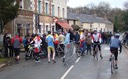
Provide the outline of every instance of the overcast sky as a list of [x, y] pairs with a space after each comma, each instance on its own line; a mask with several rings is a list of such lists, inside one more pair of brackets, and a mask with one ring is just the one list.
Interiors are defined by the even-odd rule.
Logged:
[[76, 7], [80, 6], [84, 6], [92, 2], [93, 3], [97, 5], [99, 2], [108, 2], [111, 6], [112, 8], [119, 7], [117, 8], [122, 8], [123, 10], [123, 3], [127, 1], [128, 1], [128, 0], [68, 0], [68, 6], [73, 7], [73, 8]]

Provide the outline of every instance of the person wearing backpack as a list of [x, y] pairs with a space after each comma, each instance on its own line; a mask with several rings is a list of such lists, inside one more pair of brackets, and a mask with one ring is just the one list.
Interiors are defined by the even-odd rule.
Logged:
[[15, 54], [15, 59], [17, 64], [19, 64], [20, 56], [20, 47], [22, 42], [22, 38], [20, 38], [18, 33], [16, 33], [15, 37], [13, 37], [11, 42], [13, 45], [14, 50]]

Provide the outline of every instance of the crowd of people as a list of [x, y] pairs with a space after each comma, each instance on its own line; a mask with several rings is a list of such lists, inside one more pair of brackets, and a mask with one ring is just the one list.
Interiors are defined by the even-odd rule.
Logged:
[[126, 31], [123, 35], [123, 44], [128, 46], [128, 31]]
[[[26, 53], [27, 51], [28, 53], [29, 47], [28, 49], [29, 44], [34, 44], [35, 52], [35, 56], [38, 56], [38, 54], [40, 50], [41, 49], [45, 50], [47, 52], [48, 62], [49, 64], [51, 61], [51, 52], [52, 54], [52, 59], [53, 63], [56, 63], [55, 58], [55, 56], [58, 56], [59, 54], [56, 50], [56, 49], [58, 45], [59, 44], [64, 50], [64, 47], [70, 43], [70, 42], [74, 42], [76, 44], [80, 43], [80, 45], [83, 49], [83, 51], [87, 50], [87, 55], [89, 52], [92, 56], [93, 54], [92, 49], [92, 45], [94, 46], [93, 49], [94, 52], [96, 45], [94, 44], [98, 44], [99, 51], [101, 59], [102, 58], [103, 58], [101, 51], [101, 45], [102, 43], [106, 44], [110, 44], [111, 43], [111, 39], [113, 36], [113, 34], [112, 33], [104, 32], [98, 32], [95, 30], [92, 32], [91, 32], [87, 30], [82, 30], [78, 31], [68, 30], [66, 29], [62, 32], [56, 33], [58, 32], [51, 33], [51, 31], [47, 31], [49, 32], [46, 34], [40, 35], [36, 34], [28, 35], [23, 38], [20, 37], [18, 33], [13, 38], [9, 37], [7, 33], [6, 32], [3, 38], [3, 45], [5, 49], [5, 57], [14, 57], [13, 50], [15, 53], [16, 64], [17, 63], [19, 63], [20, 55], [20, 48], [22, 43], [23, 45]], [[128, 33], [126, 33], [125, 38], [126, 36], [125, 41], [128, 40]], [[37, 63], [40, 62], [38, 58], [35, 58], [35, 59]], [[64, 56], [64, 51], [63, 54]], [[9, 48], [9, 52], [8, 50]]]

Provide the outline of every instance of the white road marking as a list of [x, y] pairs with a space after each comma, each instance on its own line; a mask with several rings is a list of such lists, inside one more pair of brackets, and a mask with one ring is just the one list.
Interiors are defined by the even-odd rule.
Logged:
[[[65, 78], [72, 69], [74, 66], [73, 64], [64, 74], [60, 79], [65, 79]], [[78, 63], [81, 58], [80, 56], [75, 62]]]
[[65, 78], [72, 69], [74, 66], [73, 64], [65, 73], [60, 79], [65, 79]]
[[80, 62], [78, 61], [82, 58], [80, 57], [74, 62], [78, 63], [76, 62]]

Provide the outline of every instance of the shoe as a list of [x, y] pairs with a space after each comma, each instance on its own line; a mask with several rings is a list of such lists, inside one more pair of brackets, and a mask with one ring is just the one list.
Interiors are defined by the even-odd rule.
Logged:
[[38, 60], [38, 64], [39, 63], [42, 61]]
[[53, 63], [57, 63], [55, 62], [57, 61], [53, 60], [52, 59]]
[[35, 61], [36, 63], [40, 63], [42, 61], [37, 60], [39, 61]]
[[47, 62], [50, 63], [50, 61]]
[[118, 69], [118, 66], [116, 65], [113, 67], [116, 69]]
[[37, 63], [38, 63], [38, 61], [34, 61]]
[[16, 64], [19, 64], [19, 61], [17, 61]]

